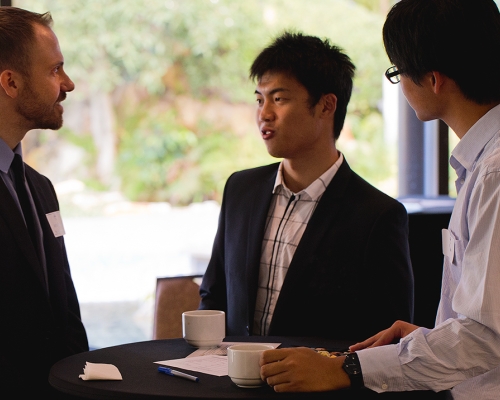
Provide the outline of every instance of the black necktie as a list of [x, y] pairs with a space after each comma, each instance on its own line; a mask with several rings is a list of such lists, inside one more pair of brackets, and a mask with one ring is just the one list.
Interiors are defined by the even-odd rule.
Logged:
[[25, 182], [24, 165], [21, 157], [19, 154], [15, 154], [11, 167], [14, 177], [16, 191], [30, 236], [35, 249], [37, 248], [37, 239], [34, 222], [33, 215], [33, 209], [32, 209]]

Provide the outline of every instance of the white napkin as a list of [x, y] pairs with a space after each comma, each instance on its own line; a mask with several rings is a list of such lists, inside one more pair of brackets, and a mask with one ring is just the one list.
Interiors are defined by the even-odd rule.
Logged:
[[122, 380], [122, 376], [117, 367], [111, 364], [100, 364], [87, 362], [83, 370], [84, 374], [78, 376], [83, 380]]

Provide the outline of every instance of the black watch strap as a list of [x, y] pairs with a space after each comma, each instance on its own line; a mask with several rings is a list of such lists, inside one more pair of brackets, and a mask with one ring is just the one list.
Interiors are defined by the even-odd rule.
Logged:
[[342, 368], [348, 375], [351, 382], [351, 388], [355, 389], [356, 388], [360, 388], [364, 386], [361, 368], [357, 353], [353, 352], [346, 355]]

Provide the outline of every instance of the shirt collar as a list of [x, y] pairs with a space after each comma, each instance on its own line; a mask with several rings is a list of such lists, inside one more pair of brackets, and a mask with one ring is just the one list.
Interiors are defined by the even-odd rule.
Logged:
[[4, 140], [0, 138], [0, 171], [5, 172], [3, 173], [8, 173], [15, 154], [19, 154], [22, 158], [22, 146], [20, 142], [12, 151], [10, 148], [5, 142]]
[[454, 159], [470, 172], [472, 170], [477, 159], [487, 144], [500, 130], [500, 104], [490, 110], [471, 127], [455, 147], [452, 152], [452, 156], [450, 162], [455, 169], [453, 158]]
[[[335, 163], [326, 171], [318, 178], [309, 185], [309, 186], [296, 194], [306, 193], [312, 200], [318, 199], [324, 192], [327, 186], [328, 186], [338, 170], [344, 159], [343, 154], [339, 151], [339, 157]], [[284, 190], [290, 197], [292, 193], [287, 187], [284, 181], [283, 174], [283, 160], [279, 166], [278, 173], [276, 177], [275, 184], [273, 189], [273, 193], [279, 193], [280, 190]]]

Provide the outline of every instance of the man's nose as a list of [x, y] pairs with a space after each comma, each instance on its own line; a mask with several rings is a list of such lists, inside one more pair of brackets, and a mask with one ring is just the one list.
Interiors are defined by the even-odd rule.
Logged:
[[273, 108], [268, 104], [270, 103], [265, 102], [259, 110], [259, 120], [262, 121], [268, 121], [273, 119], [275, 114]]
[[75, 85], [74, 83], [67, 74], [64, 74], [64, 78], [62, 82], [61, 83], [61, 89], [65, 92], [70, 92], [74, 90], [75, 89]]

